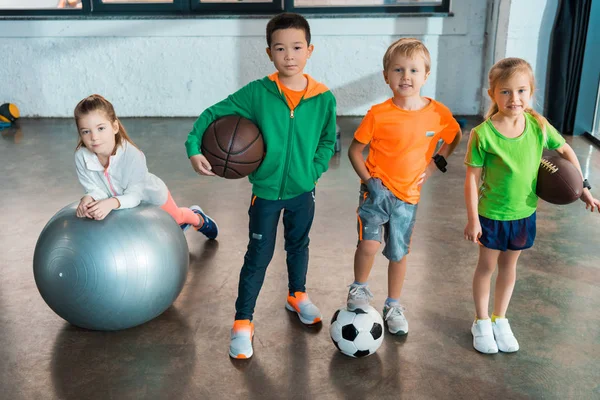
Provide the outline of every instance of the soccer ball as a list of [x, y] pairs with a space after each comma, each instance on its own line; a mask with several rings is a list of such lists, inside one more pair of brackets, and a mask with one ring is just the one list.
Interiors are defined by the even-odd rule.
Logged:
[[345, 307], [336, 311], [332, 318], [330, 328], [330, 335], [332, 340], [335, 345], [343, 354], [357, 358], [364, 357], [374, 353], [381, 346], [383, 339], [383, 321], [381, 316], [372, 306], [368, 306], [363, 309], [358, 308], [352, 312]]

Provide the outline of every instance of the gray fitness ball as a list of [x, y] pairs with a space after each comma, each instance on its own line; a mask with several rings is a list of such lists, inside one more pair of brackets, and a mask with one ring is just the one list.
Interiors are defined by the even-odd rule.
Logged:
[[36, 245], [33, 263], [35, 281], [43, 299], [54, 312], [73, 325], [94, 330], [119, 330], [135, 326], [151, 320], [167, 309], [174, 301], [182, 290], [188, 270], [189, 256], [187, 242], [180, 228], [170, 215], [156, 206], [141, 205], [132, 209], [112, 211], [102, 222], [76, 217], [76, 202], [59, 211], [47, 224], [41, 233]]

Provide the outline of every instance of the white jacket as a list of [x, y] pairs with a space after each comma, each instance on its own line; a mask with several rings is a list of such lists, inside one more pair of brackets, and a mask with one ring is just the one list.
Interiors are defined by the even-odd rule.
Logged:
[[75, 161], [77, 174], [80, 182], [87, 194], [95, 200], [100, 200], [112, 197], [118, 198], [121, 209], [136, 207], [141, 201], [160, 206], [167, 202], [168, 190], [164, 182], [156, 176], [148, 172], [145, 156], [141, 151], [125, 140], [122, 145], [117, 148], [116, 154], [110, 157], [108, 167], [105, 169], [96, 155], [83, 146], [75, 152]]

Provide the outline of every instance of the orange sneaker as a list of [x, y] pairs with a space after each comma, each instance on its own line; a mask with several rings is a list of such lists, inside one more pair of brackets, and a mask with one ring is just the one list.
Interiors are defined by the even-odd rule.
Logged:
[[253, 354], [252, 341], [254, 333], [254, 324], [249, 320], [235, 320], [233, 327], [231, 330], [231, 338], [229, 352], [230, 357], [238, 359], [249, 359]]
[[296, 313], [303, 324], [312, 325], [322, 321], [322, 316], [320, 311], [311, 301], [305, 292], [296, 292], [292, 295], [288, 295], [285, 308]]

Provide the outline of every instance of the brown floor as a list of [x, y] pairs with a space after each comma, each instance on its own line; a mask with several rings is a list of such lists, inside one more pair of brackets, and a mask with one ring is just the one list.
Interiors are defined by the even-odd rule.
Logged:
[[[126, 331], [108, 333], [88, 331], [71, 326], [48, 309], [35, 287], [32, 271], [33, 250], [40, 231], [57, 210], [83, 195], [72, 167], [76, 133], [71, 120], [24, 120], [19, 135], [4, 131], [0, 146], [0, 239], [0, 398], [5, 399], [368, 399], [381, 399], [600, 398], [600, 215], [590, 216], [581, 203], [559, 207], [540, 202], [536, 246], [521, 256], [517, 283], [508, 316], [522, 348], [517, 354], [480, 355], [472, 349], [470, 330], [473, 315], [471, 280], [478, 249], [461, 239], [466, 217], [462, 191], [466, 139], [451, 159], [448, 174], [435, 176], [424, 188], [402, 302], [407, 306], [411, 333], [402, 339], [387, 335], [377, 354], [357, 361], [339, 354], [329, 339], [329, 317], [344, 303], [352, 274], [358, 181], [345, 154], [358, 118], [341, 118], [344, 152], [335, 156], [317, 188], [317, 212], [311, 235], [311, 256], [308, 291], [327, 319], [321, 327], [307, 329], [284, 308], [287, 280], [281, 236], [256, 308], [255, 356], [248, 362], [231, 361], [227, 353], [240, 267], [247, 242], [247, 211], [251, 189], [246, 180], [233, 181], [196, 177], [185, 156], [183, 144], [194, 119], [126, 119], [124, 123], [133, 138], [146, 153], [150, 170], [165, 181], [180, 205], [199, 204], [218, 221], [221, 231], [218, 242], [208, 242], [194, 231], [187, 231], [191, 262], [187, 283], [175, 304], [156, 320]], [[600, 152], [580, 137], [571, 141], [596, 191], [600, 195]], [[379, 255], [370, 280], [378, 309], [386, 297], [386, 260]]]

